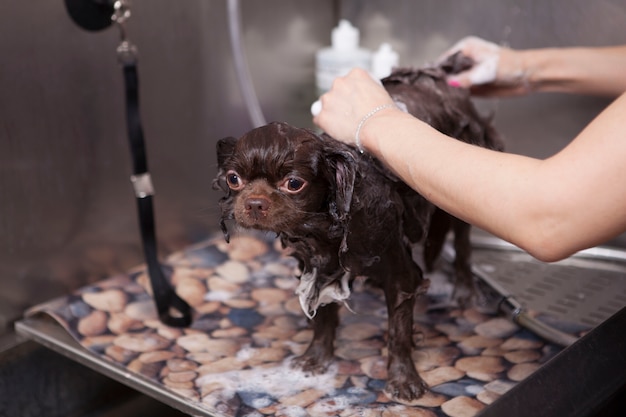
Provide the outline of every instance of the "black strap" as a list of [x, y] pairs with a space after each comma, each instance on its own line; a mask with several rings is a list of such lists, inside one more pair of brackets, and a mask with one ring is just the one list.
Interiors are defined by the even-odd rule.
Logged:
[[127, 130], [133, 162], [133, 179], [137, 201], [140, 228], [145, 258], [147, 265], [155, 303], [160, 320], [165, 324], [177, 327], [185, 327], [190, 325], [192, 320], [190, 306], [176, 294], [166, 278], [158, 259], [158, 254], [153, 209], [152, 189], [148, 172], [147, 161], [144, 139], [139, 110], [139, 90], [137, 68], [135, 62], [123, 64], [123, 70], [126, 92]]

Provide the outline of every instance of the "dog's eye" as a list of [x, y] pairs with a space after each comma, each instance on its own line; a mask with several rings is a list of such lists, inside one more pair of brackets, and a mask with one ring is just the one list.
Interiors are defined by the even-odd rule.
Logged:
[[226, 180], [228, 184], [229, 187], [233, 190], [238, 190], [242, 188], [243, 188], [243, 182], [242, 180], [237, 173], [233, 171], [229, 171], [226, 175]]
[[280, 188], [284, 191], [291, 193], [296, 193], [302, 190], [305, 186], [307, 184], [305, 180], [297, 177], [291, 177], [286, 179], [283, 183]]

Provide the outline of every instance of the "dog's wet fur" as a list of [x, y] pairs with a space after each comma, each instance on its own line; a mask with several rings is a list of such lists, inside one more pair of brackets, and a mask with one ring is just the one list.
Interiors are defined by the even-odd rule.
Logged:
[[[340, 303], [349, 298], [351, 281], [359, 275], [384, 290], [388, 312], [388, 378], [385, 391], [392, 399], [409, 402], [422, 396], [427, 388], [413, 364], [413, 314], [416, 297], [428, 288], [421, 269], [412, 257], [412, 244], [422, 243], [425, 268], [432, 269], [439, 256], [448, 232], [453, 231], [456, 257], [453, 263], [456, 275], [455, 293], [460, 303], [466, 303], [473, 293], [473, 282], [470, 267], [470, 225], [435, 207], [396, 177], [376, 159], [324, 134], [276, 122], [255, 129], [236, 139], [231, 137], [220, 140], [217, 145], [218, 171], [213, 186], [226, 194], [219, 202], [222, 211], [221, 226], [227, 241], [230, 237], [228, 225], [233, 221], [241, 227], [274, 232], [299, 262], [301, 274], [297, 292], [302, 306], [312, 325], [313, 339], [304, 354], [294, 360], [295, 366], [314, 373], [324, 372], [333, 359], [335, 334], [338, 324]], [[399, 69], [383, 80], [383, 84], [396, 102], [410, 113], [444, 133], [465, 142], [496, 150], [502, 150], [500, 139], [488, 120], [478, 114], [465, 90], [449, 87], [445, 81], [445, 66], [424, 69]]]

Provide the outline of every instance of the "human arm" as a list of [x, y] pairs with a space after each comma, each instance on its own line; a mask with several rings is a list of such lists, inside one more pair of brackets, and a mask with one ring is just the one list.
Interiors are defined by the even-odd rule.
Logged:
[[472, 68], [448, 77], [449, 84], [470, 89], [474, 95], [489, 96], [500, 96], [521, 95], [536, 91], [548, 91], [600, 95], [616, 97], [626, 90], [626, 45], [605, 47], [542, 48], [535, 49], [517, 50], [500, 46], [476, 37], [468, 37], [461, 40], [440, 57], [440, 61], [446, 57], [459, 51], [474, 60], [475, 64]]
[[[562, 151], [550, 158], [543, 160], [492, 151], [464, 143], [444, 135], [412, 116], [394, 108], [386, 108], [367, 120], [360, 130], [360, 140], [365, 149], [383, 162], [408, 184], [438, 206], [456, 216], [519, 246], [541, 260], [552, 261], [564, 258], [581, 249], [597, 245], [626, 230], [626, 163], [626, 142], [623, 116], [626, 112], [626, 96], [621, 96], [601, 114]], [[330, 93], [322, 96], [322, 111], [313, 120], [332, 137], [353, 144], [356, 127], [363, 116], [379, 105], [393, 102], [385, 90], [361, 70], [354, 70], [351, 74], [336, 81]]]

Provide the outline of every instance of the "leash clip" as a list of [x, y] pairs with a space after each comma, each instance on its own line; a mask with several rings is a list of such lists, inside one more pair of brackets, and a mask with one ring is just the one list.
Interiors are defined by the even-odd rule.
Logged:
[[117, 53], [119, 62], [124, 65], [131, 65], [136, 62], [137, 52], [137, 48], [130, 42], [127, 39], [125, 23], [131, 17], [130, 2], [127, 0], [118, 0], [113, 4], [114, 12], [110, 19], [119, 27], [121, 42], [117, 48]]

